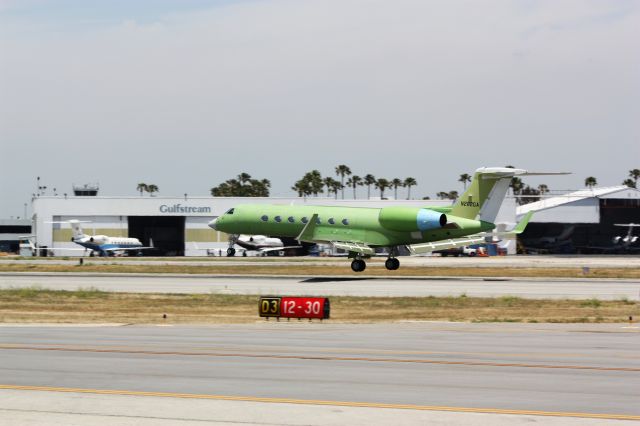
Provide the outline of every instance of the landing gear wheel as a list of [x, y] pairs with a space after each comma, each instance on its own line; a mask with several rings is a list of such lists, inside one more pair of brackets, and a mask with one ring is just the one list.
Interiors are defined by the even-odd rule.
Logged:
[[399, 268], [400, 264], [399, 260], [396, 258], [389, 258], [385, 261], [385, 265], [386, 269], [391, 270], [396, 270]]
[[364, 260], [358, 259], [352, 260], [351, 267], [354, 272], [361, 272], [365, 270], [366, 268], [366, 264]]
[[233, 248], [228, 248], [227, 251], [227, 255], [228, 257], [232, 257], [235, 256], [236, 250]]

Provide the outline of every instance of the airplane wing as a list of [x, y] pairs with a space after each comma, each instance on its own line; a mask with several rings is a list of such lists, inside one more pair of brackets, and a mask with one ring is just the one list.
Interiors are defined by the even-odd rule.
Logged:
[[111, 252], [116, 251], [127, 251], [131, 250], [134, 251], [150, 249], [154, 249], [156, 247], [130, 247], [132, 248], [124, 247], [112, 247], [114, 248], [109, 248], [101, 249], [99, 250]]
[[365, 244], [361, 243], [341, 241], [331, 241], [331, 243], [335, 248], [345, 250], [345, 251], [357, 253], [365, 255], [374, 255], [375, 253], [374, 249]]
[[263, 248], [256, 251], [258, 251], [262, 253], [276, 251], [291, 249], [295, 249], [302, 248], [302, 246], [285, 246], [283, 247], [279, 247]]
[[485, 242], [485, 236], [471, 236], [473, 237], [444, 240], [433, 242], [409, 245], [407, 246], [411, 254], [422, 254], [432, 252], [432, 251], [466, 246]]
[[314, 236], [316, 224], [318, 217], [318, 213], [313, 214], [305, 226], [300, 233], [295, 239], [299, 242], [316, 242]]

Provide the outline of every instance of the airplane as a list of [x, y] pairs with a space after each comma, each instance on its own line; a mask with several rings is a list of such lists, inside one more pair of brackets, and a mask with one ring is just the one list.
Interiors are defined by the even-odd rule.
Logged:
[[634, 243], [638, 241], [639, 237], [633, 235], [633, 229], [640, 226], [640, 224], [630, 223], [625, 224], [614, 224], [614, 226], [621, 227], [628, 227], [626, 236], [617, 236], [613, 238], [613, 243], [623, 247], [627, 247]]
[[[96, 253], [101, 257], [108, 256], [112, 256], [119, 252], [127, 252], [132, 251], [138, 253], [142, 250], [154, 249], [152, 242], [150, 247], [145, 247], [137, 238], [119, 237], [112, 237], [104, 235], [85, 235], [82, 229], [80, 223], [87, 223], [73, 219], [68, 221], [56, 222], [45, 222], [48, 223], [67, 223], [71, 225], [72, 231], [72, 236], [71, 241], [85, 248], [84, 249], [62, 248], [47, 248], [43, 250], [85, 250], [83, 251], [91, 250], [89, 255], [92, 256]], [[39, 247], [37, 250], [41, 250]]]
[[227, 256], [235, 256], [235, 250], [232, 245], [234, 243], [248, 251], [257, 251], [265, 255], [269, 253], [283, 251], [289, 249], [298, 249], [302, 247], [301, 245], [293, 246], [284, 246], [283, 241], [279, 238], [274, 238], [263, 235], [247, 235], [241, 234], [234, 238], [230, 238], [230, 243], [231, 247], [227, 250]]
[[[411, 254], [427, 253], [440, 249], [474, 244], [484, 241], [484, 237], [477, 234], [495, 229], [494, 222], [513, 177], [527, 175], [562, 174], [567, 173], [531, 173], [522, 169], [491, 167], [477, 169], [467, 190], [452, 206], [427, 208], [394, 206], [380, 208], [244, 204], [236, 206], [210, 222], [209, 226], [213, 229], [231, 234], [261, 234], [273, 236], [295, 238], [298, 242], [327, 243], [348, 252], [348, 258], [353, 259], [351, 267], [354, 272], [363, 272], [366, 267], [365, 259], [372, 257], [379, 246], [389, 248], [389, 255], [385, 263], [387, 270], [397, 270], [401, 264], [396, 257], [399, 246], [407, 246]], [[532, 215], [528, 213], [516, 227], [519, 231], [523, 230]]]
[[522, 246], [529, 252], [560, 253], [570, 253], [574, 251], [572, 236], [576, 227], [575, 225], [565, 225], [562, 229], [560, 233], [554, 236], [546, 236], [526, 239], [522, 239]]

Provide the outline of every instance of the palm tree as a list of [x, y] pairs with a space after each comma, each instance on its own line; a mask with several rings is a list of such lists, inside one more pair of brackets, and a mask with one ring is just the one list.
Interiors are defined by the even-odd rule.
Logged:
[[449, 198], [451, 200], [456, 200], [458, 197], [458, 191], [452, 190], [447, 194], [447, 198]]
[[150, 184], [149, 186], [148, 184], [148, 189], [146, 190], [150, 193], [150, 197], [151, 195], [152, 197], [154, 192], [158, 192], [159, 190], [158, 186], [154, 184]]
[[148, 185], [145, 183], [139, 183], [137, 186], [137, 191], [141, 192], [140, 193], [140, 196], [142, 196], [144, 191], [148, 191]]
[[238, 175], [238, 181], [243, 185], [251, 180], [251, 175], [247, 174], [249, 173], [242, 172], [242, 173]]
[[466, 186], [467, 182], [471, 182], [472, 178], [469, 174], [465, 173], [463, 174], [461, 174], [459, 179], [457, 180], [461, 182], [462, 182], [464, 186], [464, 190], [466, 191]]
[[[635, 181], [636, 185], [639, 178], [640, 180], [640, 169], [633, 169], [629, 171], [629, 176]], [[634, 187], [636, 187], [635, 185]]]
[[622, 182], [622, 184], [627, 186], [630, 188], [637, 188], [637, 186], [636, 181], [635, 181], [632, 179], [626, 179], [626, 180]]
[[332, 192], [335, 194], [335, 199], [337, 199], [337, 194], [339, 190], [342, 190], [343, 196], [344, 194], [344, 185], [340, 182], [336, 180], [333, 180], [331, 187]]
[[417, 180], [412, 177], [408, 177], [404, 179], [403, 185], [408, 188], [408, 192], [407, 199], [410, 199], [410, 195], [411, 187], [417, 185]]
[[538, 186], [538, 190], [541, 196], [549, 192], [549, 189], [547, 185], [545, 184], [541, 184]]
[[367, 198], [370, 198], [370, 190], [371, 186], [376, 184], [377, 181], [375, 177], [371, 174], [367, 174], [364, 178], [364, 185], [366, 185], [368, 189], [367, 196]]
[[333, 182], [336, 180], [331, 177], [326, 177], [321, 181], [323, 181], [323, 185], [326, 186], [327, 190], [327, 195], [330, 195], [333, 184]]
[[443, 200], [448, 198], [449, 197], [449, 193], [447, 192], [441, 191], [436, 194], [437, 198]]
[[585, 179], [585, 186], [589, 187], [591, 189], [595, 186], [597, 185], [597, 180], [595, 177], [591, 176]]
[[386, 179], [384, 178], [380, 178], [376, 181], [375, 185], [380, 191], [380, 198], [383, 199], [384, 197], [384, 191], [391, 186], [390, 182]]
[[355, 200], [356, 198], [356, 186], [361, 186], [363, 185], [362, 178], [356, 175], [352, 175], [347, 181], [347, 186], [349, 186], [353, 188], [353, 196]]
[[394, 189], [394, 199], [398, 200], [397, 199], [397, 188], [400, 187], [404, 186], [403, 184], [403, 180], [402, 180], [398, 178], [394, 178], [391, 182], [391, 185]]
[[351, 175], [351, 171], [349, 167], [345, 165], [339, 165], [335, 167], [335, 171], [337, 175], [341, 177], [342, 193], [342, 199], [344, 199], [344, 179], [345, 175]]

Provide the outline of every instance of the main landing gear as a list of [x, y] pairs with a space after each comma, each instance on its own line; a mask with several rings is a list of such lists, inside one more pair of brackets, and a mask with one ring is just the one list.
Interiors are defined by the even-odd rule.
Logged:
[[395, 257], [397, 254], [397, 247], [391, 247], [390, 250], [389, 256], [385, 262], [385, 266], [387, 270], [396, 270], [400, 267], [400, 263], [398, 259]]
[[361, 272], [365, 270], [366, 268], [366, 264], [364, 260], [360, 259], [354, 259], [351, 264], [351, 267], [354, 272]]
[[400, 264], [399, 260], [396, 258], [390, 257], [385, 261], [385, 265], [386, 269], [391, 270], [396, 270], [399, 268]]

